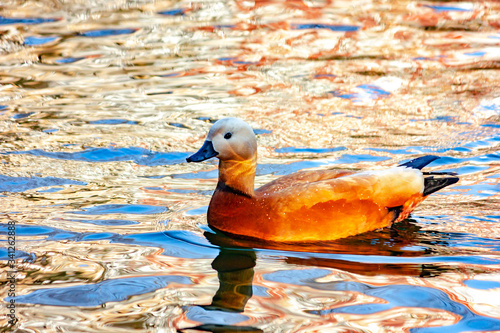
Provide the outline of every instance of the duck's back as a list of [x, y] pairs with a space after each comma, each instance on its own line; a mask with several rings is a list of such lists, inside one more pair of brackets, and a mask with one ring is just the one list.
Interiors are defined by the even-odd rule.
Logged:
[[283, 176], [272, 181], [262, 186], [256, 190], [256, 195], [263, 195], [266, 193], [272, 193], [295, 186], [302, 184], [314, 183], [320, 181], [333, 179], [355, 173], [355, 171], [349, 170], [313, 170], [311, 171], [300, 171], [289, 175]]

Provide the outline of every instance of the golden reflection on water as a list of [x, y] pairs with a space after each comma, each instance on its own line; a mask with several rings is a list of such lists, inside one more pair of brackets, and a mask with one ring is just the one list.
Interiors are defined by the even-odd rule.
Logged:
[[[255, 332], [399, 332], [403, 331], [448, 332], [500, 330], [499, 275], [499, 102], [500, 8], [497, 2], [333, 1], [70, 1], [42, 1], [5, 1], [0, 7], [0, 237], [7, 244], [7, 222], [16, 221], [16, 282], [18, 331], [52, 332], [191, 331], [233, 332], [239, 329]], [[284, 245], [237, 242], [206, 230], [206, 207], [217, 180], [214, 160], [201, 165], [183, 164], [184, 158], [198, 148], [212, 122], [227, 115], [244, 118], [256, 129], [259, 146], [257, 187], [283, 174], [307, 168], [379, 169], [427, 153], [441, 156], [432, 169], [460, 172], [461, 182], [425, 200], [410, 220], [394, 227], [327, 244]], [[2, 255], [2, 281], [9, 280], [6, 250]], [[12, 330], [5, 312], [0, 312], [1, 330]], [[8, 283], [3, 283], [2, 302], [7, 305]]]

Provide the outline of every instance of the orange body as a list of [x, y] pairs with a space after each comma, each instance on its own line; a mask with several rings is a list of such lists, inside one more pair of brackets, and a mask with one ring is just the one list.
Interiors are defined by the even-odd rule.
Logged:
[[[211, 200], [208, 212], [208, 223], [217, 230], [237, 236], [279, 242], [300, 242], [333, 240], [389, 226], [393, 222], [406, 218], [410, 213], [424, 198], [420, 190], [414, 190], [415, 186], [405, 189], [405, 180], [401, 181], [389, 175], [367, 174], [354, 174], [350, 171], [325, 171], [301, 172], [280, 178], [258, 189], [251, 195], [240, 192], [232, 187], [228, 188], [226, 184], [220, 180]], [[403, 206], [396, 213], [389, 208]]]

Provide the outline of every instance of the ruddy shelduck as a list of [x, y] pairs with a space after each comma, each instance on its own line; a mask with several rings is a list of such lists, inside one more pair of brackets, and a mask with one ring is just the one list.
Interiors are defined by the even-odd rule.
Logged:
[[309, 242], [334, 240], [389, 226], [393, 223], [406, 219], [416, 206], [430, 194], [458, 181], [454, 173], [423, 172], [419, 170], [439, 157], [429, 155], [421, 157], [395, 167], [383, 170], [356, 172], [349, 170], [326, 170], [304, 171], [281, 177], [255, 190], [254, 185], [257, 161], [257, 141], [252, 128], [245, 122], [236, 118], [224, 118], [213, 124], [203, 145], [199, 151], [187, 158], [187, 162], [200, 162], [216, 156], [219, 160], [219, 171], [218, 182], [210, 202], [207, 215], [208, 222], [211, 227], [234, 237], [256, 239], [275, 242]]

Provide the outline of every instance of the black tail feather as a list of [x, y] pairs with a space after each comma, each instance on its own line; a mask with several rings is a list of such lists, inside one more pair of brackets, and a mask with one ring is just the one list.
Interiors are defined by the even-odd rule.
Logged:
[[424, 173], [424, 187], [423, 196], [427, 196], [445, 187], [458, 182], [459, 178], [452, 174], [443, 173], [438, 176], [434, 173]]
[[431, 155], [427, 155], [425, 156], [419, 157], [408, 162], [402, 164], [398, 166], [401, 166], [408, 167], [416, 169], [421, 169], [433, 161], [439, 158], [438, 156]]
[[433, 175], [440, 175], [457, 176], [457, 173], [455, 172], [424, 172], [422, 173], [426, 176]]

